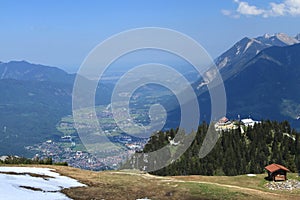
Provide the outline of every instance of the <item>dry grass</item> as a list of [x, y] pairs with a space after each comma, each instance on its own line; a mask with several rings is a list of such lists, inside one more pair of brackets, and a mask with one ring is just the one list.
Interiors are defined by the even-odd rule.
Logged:
[[[259, 197], [261, 199], [300, 199], [300, 190], [286, 191], [273, 191], [266, 188], [265, 184], [270, 182], [265, 180], [266, 174], [257, 174], [256, 176], [250, 177], [246, 175], [234, 176], [197, 176], [199, 175], [191, 176], [176, 176], [172, 178], [179, 180], [190, 182], [206, 183], [231, 188], [232, 190], [239, 191], [245, 194], [248, 194]], [[300, 180], [296, 173], [292, 174], [288, 174], [289, 179], [293, 179]]]
[[56, 170], [65, 175], [75, 178], [81, 182], [86, 184], [90, 187], [75, 188], [68, 189], [62, 190], [65, 194], [74, 199], [103, 199], [107, 200], [112, 199], [134, 199], [143, 198], [147, 197], [153, 199], [182, 199], [182, 195], [188, 196], [188, 190], [184, 188], [180, 188], [174, 184], [165, 184], [159, 181], [155, 178], [145, 176], [139, 173], [130, 173], [126, 172], [122, 173], [114, 172], [102, 172], [80, 171], [75, 170], [72, 168], [68, 170], [61, 168]]
[[42, 191], [43, 193], [43, 190], [39, 188], [32, 187], [28, 186], [19, 186], [19, 187], [30, 190], [37, 191]]
[[33, 173], [23, 173], [9, 172], [0, 172], [0, 174], [15, 175], [28, 175], [32, 177], [41, 178], [45, 179], [46, 180], [50, 178], [54, 178], [54, 177], [46, 175], [37, 174]]

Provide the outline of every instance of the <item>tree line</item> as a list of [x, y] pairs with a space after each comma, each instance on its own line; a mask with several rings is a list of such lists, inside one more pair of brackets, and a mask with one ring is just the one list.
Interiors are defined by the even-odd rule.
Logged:
[[[275, 163], [286, 166], [292, 172], [297, 172], [300, 168], [300, 135], [296, 130], [291, 128], [290, 124], [286, 121], [280, 122], [267, 120], [250, 127], [246, 127], [238, 123], [239, 128], [237, 129], [219, 132], [219, 139], [211, 152], [205, 158], [199, 158], [199, 152], [205, 136], [209, 127], [207, 123], [203, 122], [198, 128], [194, 140], [187, 150], [175, 161], [166, 167], [150, 173], [157, 175], [226, 175], [230, 176], [251, 173], [257, 174], [265, 172], [264, 167], [270, 164]], [[165, 146], [169, 143], [170, 138], [174, 138], [178, 131], [172, 129], [165, 132], [161, 131], [151, 136], [149, 142], [146, 144], [142, 153], [146, 155]], [[140, 163], [138, 169], [147, 168], [147, 163]], [[172, 146], [167, 154], [170, 155], [175, 152]], [[240, 131], [242, 126], [244, 131]], [[176, 148], [181, 148], [179, 144]], [[127, 165], [133, 161], [131, 160]]]
[[68, 164], [69, 163], [65, 162], [54, 163], [51, 157], [49, 157], [41, 159], [38, 157], [33, 158], [33, 159], [23, 157], [13, 156], [7, 156], [4, 160], [0, 160], [0, 164], [32, 164], [49, 165], [55, 165], [68, 166]]

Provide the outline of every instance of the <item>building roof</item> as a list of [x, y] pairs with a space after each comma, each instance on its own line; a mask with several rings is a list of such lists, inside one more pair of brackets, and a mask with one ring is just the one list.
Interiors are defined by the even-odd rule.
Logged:
[[281, 169], [285, 171], [289, 171], [290, 170], [285, 167], [281, 165], [273, 163], [274, 164], [271, 164], [265, 167], [265, 169], [273, 173], [274, 172]]
[[219, 118], [219, 123], [225, 123], [229, 121], [229, 119], [224, 116], [224, 118], [223, 116], [220, 120]]
[[248, 118], [240, 120], [244, 123], [254, 123], [255, 121], [250, 118]]

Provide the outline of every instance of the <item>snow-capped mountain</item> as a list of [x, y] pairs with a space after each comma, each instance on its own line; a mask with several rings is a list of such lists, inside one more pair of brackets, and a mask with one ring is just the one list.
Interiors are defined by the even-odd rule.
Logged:
[[[300, 103], [299, 99], [300, 93], [300, 43], [298, 44], [280, 46], [273, 46], [264, 49], [252, 58], [242, 57], [234, 64], [224, 67], [220, 70], [226, 92], [227, 115], [231, 117], [235, 117], [241, 114], [245, 116], [250, 115], [255, 118], [259, 119], [284, 120], [288, 120], [296, 129], [300, 128], [300, 122], [299, 118], [300, 108]], [[204, 80], [196, 85], [198, 94], [198, 100], [201, 104], [201, 116], [210, 116], [211, 112], [210, 94], [213, 90], [213, 88], [208, 89], [206, 86], [209, 81], [213, 80], [213, 70], [207, 72]], [[258, 44], [255, 40], [248, 49], [244, 41], [251, 40], [245, 39], [236, 44], [245, 44], [237, 52], [250, 52], [251, 48], [255, 49]]]
[[212, 68], [205, 73], [195, 84], [195, 86], [199, 93], [205, 92], [207, 88], [205, 86], [213, 80], [218, 72], [219, 71], [224, 81], [240, 72], [244, 70], [248, 62], [262, 51], [265, 49], [276, 46], [281, 47], [289, 46], [291, 45], [300, 43], [300, 33], [295, 37], [288, 36], [287, 34], [281, 33], [275, 34], [267, 34], [255, 38], [251, 38], [245, 37], [236, 43], [228, 50], [222, 54], [222, 55], [215, 59], [215, 63], [218, 69]]
[[262, 36], [255, 38], [257, 40], [267, 45], [272, 46], [281, 46], [292, 45], [300, 42], [299, 41], [299, 40], [293, 37], [291, 37], [283, 33], [278, 33], [273, 35], [267, 34], [266, 34], [263, 36]]
[[232, 46], [231, 48], [216, 59], [216, 66], [220, 69], [227, 67], [227, 66], [236, 64], [238, 62], [246, 62], [252, 58], [264, 49], [273, 46], [287, 46], [295, 44], [300, 43], [300, 35], [299, 33], [296, 37], [292, 37], [287, 35], [283, 33], [278, 33], [273, 35], [267, 34], [263, 35], [256, 38], [250, 38], [246, 37], [241, 40]]

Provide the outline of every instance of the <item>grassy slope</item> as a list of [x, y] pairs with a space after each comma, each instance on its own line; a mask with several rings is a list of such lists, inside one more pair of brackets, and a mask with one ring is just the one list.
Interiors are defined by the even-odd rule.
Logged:
[[[69, 167], [51, 166], [56, 169], [59, 173], [72, 177], [88, 185], [90, 187], [65, 189], [63, 192], [73, 199], [134, 199], [147, 197], [151, 199], [186, 199], [190, 200], [199, 199], [300, 199], [300, 191], [272, 191], [264, 188], [266, 174], [257, 175], [256, 177], [249, 177], [245, 175], [241, 176], [225, 177], [227, 176], [202, 176], [168, 177], [158, 177], [143, 173], [130, 171], [114, 171], [96, 172], [77, 169]], [[294, 174], [289, 174], [289, 179], [300, 179]]]
[[[260, 174], [255, 177], [249, 177], [245, 175], [239, 176], [197, 176], [199, 175], [189, 176], [159, 177], [136, 171], [113, 171], [97, 172], [82, 170], [76, 168], [60, 166], [55, 166], [29, 165], [36, 167], [45, 167], [54, 169], [61, 174], [67, 176], [74, 178], [87, 185], [89, 187], [69, 188], [61, 191], [74, 200], [97, 199], [113, 200], [124, 199], [133, 200], [147, 197], [152, 200], [157, 199], [184, 199], [188, 200], [209, 199], [282, 199], [300, 199], [300, 190], [288, 191], [272, 191], [265, 188], [264, 184], [268, 182], [264, 180], [265, 174]], [[300, 179], [296, 174], [288, 174], [289, 179]]]

